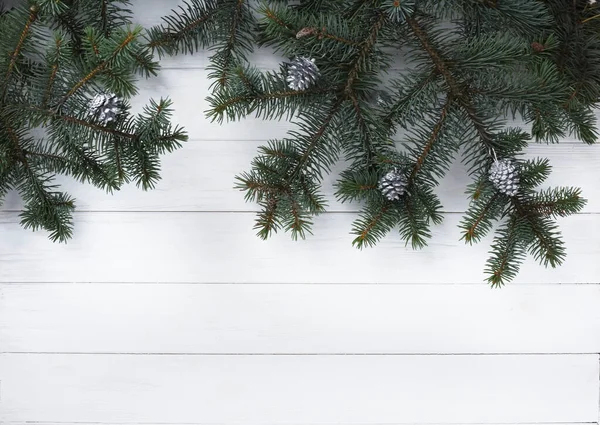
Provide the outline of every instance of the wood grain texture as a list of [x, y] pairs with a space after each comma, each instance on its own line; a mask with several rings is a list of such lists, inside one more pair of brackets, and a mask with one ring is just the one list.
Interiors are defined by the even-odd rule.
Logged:
[[[155, 190], [144, 192], [132, 185], [126, 186], [111, 196], [99, 189], [76, 182], [69, 178], [60, 177], [56, 180], [69, 193], [75, 197], [78, 211], [256, 211], [257, 204], [244, 202], [243, 193], [233, 189], [235, 175], [248, 168], [261, 142], [253, 141], [206, 141], [196, 140], [188, 143], [181, 149], [163, 158], [162, 179]], [[570, 186], [580, 187], [588, 202], [583, 212], [600, 213], [600, 186], [595, 179], [589, 177], [597, 174], [600, 169], [600, 145], [590, 146], [577, 143], [557, 145], [531, 145], [524, 158], [547, 157], [553, 166], [553, 172], [543, 187]], [[464, 192], [471, 180], [460, 163], [455, 163], [436, 191], [446, 212], [464, 212], [468, 207], [468, 200]], [[340, 161], [329, 176], [324, 179], [322, 191], [328, 200], [329, 211], [334, 212], [360, 210], [360, 203], [340, 203], [334, 198], [335, 183], [339, 174], [347, 165]], [[23, 204], [17, 192], [10, 192], [0, 209], [6, 210], [20, 210]]]
[[470, 356], [220, 356], [76, 355], [0, 355], [0, 375], [3, 390], [0, 413], [0, 422], [26, 421], [128, 423], [144, 422], [219, 424], [334, 424], [483, 423], [594, 422], [598, 414], [598, 355]]
[[0, 352], [119, 353], [269, 354], [446, 353], [599, 353], [600, 346], [600, 285], [511, 286], [499, 291], [480, 285], [195, 285], [177, 284], [53, 284], [10, 285], [0, 285]]
[[[0, 282], [193, 282], [232, 283], [483, 283], [483, 270], [490, 242], [489, 238], [472, 247], [461, 242], [457, 226], [461, 215], [449, 214], [442, 225], [434, 227], [430, 247], [416, 252], [399, 241], [398, 235], [391, 234], [374, 248], [360, 251], [351, 246], [352, 236], [348, 234], [355, 215], [342, 213], [322, 215], [316, 219], [313, 236], [305, 241], [292, 242], [288, 234], [277, 235], [268, 241], [259, 240], [252, 229], [254, 213], [84, 213], [76, 215], [74, 239], [65, 245], [52, 244], [43, 232], [31, 233], [21, 229], [17, 213], [0, 213], [0, 232], [4, 237], [0, 247]], [[559, 220], [569, 255], [566, 264], [556, 269], [545, 269], [529, 259], [515, 282], [534, 283], [596, 283], [600, 281], [599, 245], [600, 223], [598, 215], [584, 214]]]
[[[555, 169], [547, 185], [580, 186], [589, 202], [583, 214], [560, 221], [569, 254], [566, 265], [556, 270], [546, 270], [529, 260], [516, 281], [502, 290], [490, 290], [482, 280], [490, 238], [471, 248], [458, 241], [460, 214], [447, 214], [445, 224], [433, 228], [434, 237], [426, 250], [412, 252], [394, 233], [373, 249], [361, 252], [351, 247], [350, 228], [358, 205], [341, 205], [333, 198], [333, 183], [344, 164], [340, 162], [322, 184], [332, 213], [315, 218], [315, 236], [294, 244], [286, 233], [264, 243], [253, 235], [254, 205], [243, 202], [243, 194], [232, 189], [234, 175], [247, 168], [259, 145], [272, 138], [284, 137], [293, 124], [287, 121], [265, 121], [253, 118], [223, 125], [207, 121], [208, 53], [163, 58], [160, 76], [139, 82], [139, 95], [131, 101], [136, 112], [151, 98], [170, 97], [174, 102], [174, 121], [187, 128], [191, 140], [180, 150], [163, 158], [162, 179], [155, 191], [145, 193], [128, 186], [112, 197], [64, 178], [58, 180], [77, 200], [75, 238], [66, 245], [51, 244], [43, 232], [33, 234], [19, 227], [20, 199], [11, 192], [0, 213], [0, 423], [4, 425], [284, 425], [519, 424], [576, 425], [598, 423], [600, 328], [600, 184], [600, 148], [565, 139], [558, 145], [531, 145], [526, 157], [548, 157]], [[460, 164], [455, 164], [437, 191], [447, 212], [463, 212], [468, 204], [463, 193], [468, 180]], [[185, 1], [134, 0], [135, 21], [149, 27]], [[261, 49], [252, 54], [252, 62], [262, 69], [276, 69], [281, 59]]]

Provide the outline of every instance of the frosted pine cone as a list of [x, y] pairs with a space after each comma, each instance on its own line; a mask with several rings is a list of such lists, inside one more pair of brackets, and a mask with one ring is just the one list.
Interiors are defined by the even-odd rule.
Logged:
[[508, 159], [495, 160], [489, 171], [489, 179], [500, 192], [509, 196], [514, 196], [518, 193], [520, 179], [519, 178], [517, 167], [512, 160]]
[[406, 192], [406, 188], [408, 184], [407, 178], [396, 169], [393, 169], [385, 174], [379, 181], [378, 188], [385, 197], [390, 201], [399, 200], [402, 195]]
[[290, 89], [298, 91], [307, 89], [313, 85], [320, 76], [319, 70], [315, 63], [315, 59], [310, 59], [306, 57], [296, 57], [288, 66], [286, 80]]
[[90, 112], [101, 124], [105, 125], [116, 120], [119, 114], [122, 114], [124, 105], [122, 101], [119, 97], [112, 93], [100, 93], [95, 95], [93, 99], [89, 102], [88, 108]]

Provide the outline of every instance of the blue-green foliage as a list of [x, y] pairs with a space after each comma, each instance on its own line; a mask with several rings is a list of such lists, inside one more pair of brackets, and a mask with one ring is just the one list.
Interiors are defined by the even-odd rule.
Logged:
[[[156, 73], [158, 66], [141, 36], [142, 28], [131, 26], [127, 0], [66, 1], [52, 0], [33, 0], [26, 6], [22, 4], [0, 16], [0, 201], [9, 190], [14, 189], [21, 194], [25, 206], [20, 218], [25, 228], [48, 230], [51, 240], [65, 241], [72, 236], [72, 215], [75, 201], [55, 183], [55, 176], [60, 173], [92, 184], [110, 192], [118, 189], [124, 183], [133, 181], [144, 189], [151, 189], [159, 178], [160, 163], [159, 155], [177, 148], [186, 138], [185, 131], [170, 124], [171, 102], [167, 99], [152, 102], [138, 115], [130, 114], [128, 100], [137, 93], [137, 74], [148, 76]], [[90, 113], [87, 106], [96, 93], [105, 91], [113, 92], [123, 100], [122, 112], [114, 122], [102, 123]]]
[[[467, 191], [472, 201], [459, 228], [466, 243], [480, 242], [499, 222], [486, 270], [490, 284], [500, 285], [516, 276], [521, 262], [528, 253], [542, 263], [553, 267], [563, 262], [565, 251], [553, 218], [579, 212], [586, 203], [576, 188], [536, 189], [551, 172], [547, 160], [522, 161], [518, 157], [532, 141], [556, 142], [568, 135], [592, 144], [598, 135], [593, 111], [600, 95], [600, 8], [586, 1], [458, 0], [374, 0], [370, 1], [336, 0], [263, 1], [252, 11], [253, 3], [243, 0], [190, 0], [163, 23], [150, 31], [149, 44], [161, 53], [193, 52], [201, 48], [213, 49], [211, 76], [215, 82], [208, 115], [213, 121], [236, 120], [250, 114], [266, 119], [290, 119], [296, 126], [285, 139], [268, 141], [251, 164], [251, 170], [238, 175], [237, 187], [245, 192], [246, 199], [262, 206], [255, 226], [262, 239], [279, 230], [290, 231], [295, 239], [310, 233], [312, 216], [326, 210], [320, 184], [339, 158], [348, 165], [339, 177], [336, 196], [343, 202], [357, 201], [363, 209], [352, 228], [355, 247], [371, 246], [396, 228], [404, 241], [416, 249], [427, 245], [432, 225], [442, 222], [444, 211], [435, 190], [453, 162], [460, 160], [473, 180]], [[275, 71], [263, 71], [252, 65], [249, 54], [256, 46], [270, 49], [288, 59], [299, 55], [314, 58], [322, 76], [315, 85], [302, 91], [291, 90], [285, 82], [286, 65]], [[519, 193], [511, 198], [497, 191], [488, 179], [488, 171], [495, 158], [515, 158], [522, 178]], [[404, 174], [408, 182], [407, 191], [399, 200], [389, 201], [378, 190], [379, 179], [392, 168]], [[385, 100], [377, 101], [382, 86], [387, 92]], [[514, 118], [525, 125], [510, 127]]]

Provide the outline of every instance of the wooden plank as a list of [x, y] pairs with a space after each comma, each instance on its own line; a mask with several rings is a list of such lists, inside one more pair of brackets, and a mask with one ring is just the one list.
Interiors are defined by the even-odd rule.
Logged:
[[493, 291], [483, 285], [201, 285], [175, 284], [59, 284], [7, 285], [0, 285], [0, 352], [117, 353], [210, 353], [278, 354], [437, 353], [599, 353], [600, 347], [600, 285], [511, 286], [499, 291]]
[[239, 356], [7, 355], [1, 356], [2, 402], [0, 421], [89, 422], [240, 424], [366, 424], [447, 423], [483, 423], [594, 422], [598, 414], [598, 355], [469, 356]]
[[[352, 237], [349, 233], [355, 215], [342, 213], [319, 216], [315, 219], [314, 234], [304, 241], [293, 242], [287, 234], [276, 235], [269, 241], [260, 241], [252, 227], [255, 216], [251, 213], [88, 213], [76, 214], [74, 239], [65, 245], [53, 244], [44, 232], [30, 233], [20, 228], [18, 213], [0, 213], [0, 262], [0, 282], [193, 282], [240, 283], [470, 283], [483, 284], [483, 270], [489, 247], [490, 237], [472, 248], [461, 242], [457, 225], [461, 218], [459, 214], [448, 214], [443, 224], [433, 227], [433, 238], [426, 250], [414, 251], [392, 233], [374, 248], [360, 251], [351, 246]], [[564, 266], [547, 270], [530, 260], [524, 265], [516, 282], [533, 283], [598, 283], [600, 278], [599, 245], [600, 216], [596, 214], [583, 214], [559, 220], [569, 255]]]
[[[69, 178], [61, 177], [57, 179], [64, 189], [76, 198], [78, 211], [256, 211], [256, 204], [244, 202], [243, 193], [233, 189], [235, 175], [247, 169], [261, 142], [191, 141], [182, 149], [163, 157], [162, 178], [155, 190], [147, 192], [141, 191], [132, 184], [127, 186], [112, 196], [89, 185], [83, 185]], [[553, 173], [544, 186], [579, 186], [588, 200], [584, 212], [600, 213], [600, 186], [592, 177], [600, 168], [600, 145], [588, 146], [581, 144], [564, 144], [560, 145], [531, 145], [527, 151], [526, 158], [547, 157], [553, 166]], [[464, 192], [471, 180], [460, 163], [456, 163], [436, 190], [446, 212], [464, 212], [468, 206], [468, 200]], [[346, 167], [346, 163], [340, 162], [325, 179], [322, 190], [328, 200], [330, 212], [357, 211], [361, 205], [354, 203], [341, 204], [334, 197], [334, 185], [340, 172]], [[15, 192], [10, 192], [0, 209], [17, 211], [22, 209], [21, 197]]]

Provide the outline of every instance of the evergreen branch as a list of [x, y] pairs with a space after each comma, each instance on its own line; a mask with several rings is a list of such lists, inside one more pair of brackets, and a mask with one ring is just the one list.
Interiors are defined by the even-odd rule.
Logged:
[[[414, 107], [410, 108], [413, 104], [414, 100], [420, 96], [428, 85], [434, 81], [438, 75], [438, 72], [434, 70], [424, 76], [419, 76], [419, 79], [411, 87], [407, 92], [402, 92], [402, 94], [397, 101], [392, 102], [390, 106], [386, 110], [382, 118], [384, 123], [391, 128], [392, 124], [401, 120], [403, 114], [410, 113], [414, 113], [418, 108]], [[405, 89], [408, 78], [399, 82], [402, 89]]]
[[386, 20], [385, 15], [379, 14], [371, 28], [367, 38], [361, 43], [361, 47], [348, 74], [348, 75], [344, 89], [344, 91], [349, 97], [353, 90], [353, 86], [363, 63], [368, 57], [377, 40], [377, 37]]
[[506, 281], [514, 278], [518, 272], [520, 264], [523, 260], [524, 255], [523, 250], [518, 243], [519, 223], [517, 217], [512, 217], [506, 225], [499, 231], [493, 242], [491, 256], [487, 262], [486, 272], [490, 275], [486, 280], [494, 287], [502, 287]]
[[423, 147], [422, 151], [415, 163], [412, 170], [410, 175], [409, 180], [413, 180], [419, 171], [420, 171], [434, 144], [438, 139], [438, 137], [447, 117], [448, 111], [453, 101], [452, 97], [448, 96], [441, 110], [440, 115], [432, 130], [431, 134], [429, 138]]
[[45, 159], [49, 159], [66, 164], [67, 162], [66, 158], [63, 157], [59, 155], [47, 153], [45, 152], [38, 152], [24, 149], [23, 152], [24, 156], [33, 156], [40, 157]]
[[496, 193], [487, 200], [472, 219], [470, 223], [467, 223], [464, 233], [461, 239], [465, 239], [465, 243], [471, 244], [475, 241], [479, 241], [490, 228], [492, 216], [490, 215], [499, 197], [499, 193]]
[[47, 106], [50, 99], [51, 92], [55, 81], [59, 66], [60, 49], [61, 49], [63, 42], [62, 38], [59, 37], [55, 39], [55, 44], [57, 51], [56, 59], [52, 65], [51, 72], [46, 86], [46, 90], [42, 102], [42, 106]]
[[280, 227], [277, 218], [277, 200], [274, 198], [269, 198], [265, 204], [262, 212], [258, 216], [256, 220], [254, 228], [259, 230], [257, 234], [261, 239], [266, 240], [272, 233], [277, 231]]
[[126, 138], [134, 140], [138, 138], [137, 134], [123, 132], [109, 127], [104, 126], [72, 116], [59, 113], [53, 110], [47, 109], [33, 105], [19, 105], [33, 111], [39, 112], [47, 116], [50, 116], [63, 121], [69, 122], [104, 133]]
[[29, 10], [30, 10], [29, 17], [22, 31], [17, 44], [11, 54], [10, 59], [7, 70], [5, 74], [4, 81], [1, 98], [3, 99], [5, 97], [8, 86], [9, 79], [12, 73], [18, 57], [20, 56], [22, 48], [26, 40], [29, 35], [32, 28], [33, 23], [36, 21], [37, 17], [38, 10], [36, 6], [31, 6]]
[[243, 5], [246, 0], [237, 0], [236, 6], [235, 6], [231, 25], [227, 42], [223, 50], [224, 54], [223, 62], [221, 65], [220, 75], [217, 80], [220, 87], [224, 87], [227, 82], [227, 74], [230, 62], [232, 61], [233, 50], [235, 47], [237, 32]]
[[302, 212], [302, 209], [297, 201], [290, 199], [291, 206], [290, 207], [290, 212], [291, 220], [288, 221], [286, 228], [286, 230], [291, 231], [292, 240], [297, 240], [299, 236], [301, 239], [305, 239], [306, 235], [306, 232], [313, 234], [310, 230], [310, 225], [313, 223], [303, 217], [307, 214]]
[[47, 106], [50, 96], [51, 92], [56, 76], [58, 69], [58, 64], [53, 64], [51, 73], [44, 96], [42, 104], [45, 106]]
[[[320, 29], [316, 28], [310, 28], [306, 29], [307, 32], [306, 36], [312, 36], [320, 40], [324, 38], [339, 42], [339, 43], [347, 45], [353, 47], [358, 45], [357, 41], [350, 40], [340, 36], [327, 32], [326, 28], [324, 27]], [[303, 31], [304, 29], [300, 30]]]
[[404, 215], [402, 215], [399, 224], [401, 237], [406, 241], [406, 245], [410, 241], [412, 249], [421, 249], [427, 245], [426, 239], [430, 237], [431, 235], [424, 217], [420, 215], [416, 209], [416, 199], [412, 197], [409, 197], [403, 204], [404, 210], [403, 208]]
[[[170, 44], [184, 39], [185, 36], [209, 21], [214, 16], [215, 9], [207, 8], [202, 15], [202, 13], [195, 19], [194, 19], [175, 32], [170, 31], [172, 28], [161, 28], [162, 33], [158, 36], [151, 37], [148, 46], [153, 49], [159, 49], [169, 45]], [[157, 34], [158, 30], [156, 30]]]
[[366, 225], [354, 242], [361, 247], [368, 239], [369, 241], [369, 236], [371, 232], [380, 222], [384, 215], [390, 208], [383, 206], [378, 214], [373, 217], [370, 221], [366, 223]]
[[539, 192], [530, 199], [522, 206], [524, 214], [544, 217], [565, 217], [580, 212], [587, 202], [581, 195], [581, 189], [577, 188], [555, 188]]
[[566, 254], [564, 247], [556, 232], [552, 233], [556, 226], [545, 219], [528, 213], [525, 206], [517, 199], [513, 199], [513, 204], [520, 218], [524, 220], [527, 224], [529, 229], [532, 233], [535, 240], [529, 242], [530, 251], [534, 254], [535, 258], [546, 266], [549, 264], [553, 269], [564, 261]]
[[367, 164], [370, 162], [373, 156], [373, 147], [371, 143], [370, 136], [370, 131], [368, 126], [362, 113], [360, 105], [356, 96], [353, 92], [350, 96], [354, 110], [355, 110], [357, 119], [360, 126], [362, 130], [363, 138], [362, 136], [364, 154], [365, 160]]
[[22, 163], [25, 168], [28, 168], [28, 163], [27, 158], [25, 152], [21, 146], [19, 139], [13, 128], [9, 125], [5, 125], [4, 127], [13, 145], [15, 153], [16, 153], [15, 157]]
[[223, 114], [227, 109], [239, 104], [240, 104], [250, 101], [259, 101], [277, 99], [300, 97], [305, 97], [308, 95], [312, 95], [323, 94], [332, 92], [332, 88], [314, 87], [302, 91], [286, 90], [264, 93], [254, 96], [246, 95], [229, 98], [225, 102], [218, 104], [211, 109], [211, 114], [218, 115]]
[[493, 137], [479, 118], [475, 109], [465, 90], [456, 80], [447, 66], [445, 61], [432, 44], [430, 43], [429, 38], [423, 27], [413, 18], [407, 18], [407, 22], [413, 32], [420, 42], [422, 46], [429, 56], [438, 72], [442, 75], [449, 88], [449, 95], [455, 98], [465, 111], [470, 119], [482, 142], [490, 149]]
[[415, 18], [407, 18], [406, 21], [415, 36], [416, 36], [424, 50], [426, 51], [434, 65], [435, 68], [439, 74], [441, 74], [448, 85], [451, 94], [457, 98], [462, 97], [462, 91], [458, 83], [446, 65], [445, 61], [431, 43], [428, 35], [425, 30]]
[[270, 8], [265, 6], [264, 11], [264, 15], [270, 20], [279, 26], [289, 31], [290, 32], [295, 33], [295, 29], [292, 27], [288, 25], [280, 19], [278, 17], [274, 11]]
[[358, 219], [354, 222], [352, 232], [357, 237], [352, 241], [352, 245], [360, 249], [368, 246], [372, 246], [392, 229], [397, 222], [397, 215], [389, 204], [375, 204], [367, 206]]
[[125, 182], [127, 179], [127, 175], [123, 166], [121, 147], [120, 141], [116, 137], [113, 142], [113, 148], [115, 160], [114, 162], [119, 182]]
[[289, 182], [296, 178], [298, 174], [305, 166], [312, 152], [317, 146], [326, 130], [343, 103], [343, 99], [339, 99], [331, 108], [322, 123], [317, 129], [309, 138], [309, 144], [298, 161], [297, 165], [295, 166], [288, 179]]
[[136, 36], [136, 32], [128, 31], [126, 37], [118, 46], [108, 58], [100, 63], [85, 76], [77, 82], [59, 102], [58, 101], [57, 107], [61, 106], [75, 93], [88, 82], [107, 67], [113, 59], [119, 55], [123, 50], [135, 40]]

